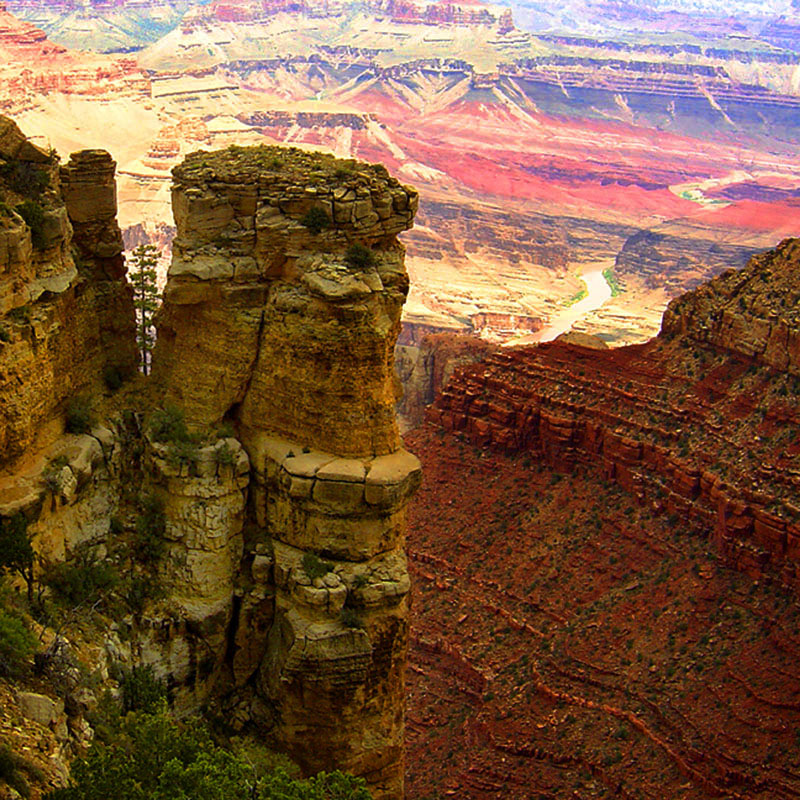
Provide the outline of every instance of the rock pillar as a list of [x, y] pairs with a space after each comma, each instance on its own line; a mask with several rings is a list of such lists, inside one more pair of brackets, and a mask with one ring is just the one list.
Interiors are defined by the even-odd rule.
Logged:
[[308, 771], [341, 768], [366, 777], [376, 798], [402, 798], [404, 686], [409, 583], [404, 550], [404, 506], [421, 479], [418, 460], [402, 449], [396, 425], [393, 353], [408, 285], [399, 233], [412, 225], [418, 194], [389, 176], [384, 168], [296, 150], [236, 147], [217, 153], [194, 153], [174, 171], [173, 202], [177, 231], [152, 372], [166, 402], [180, 405], [195, 428], [230, 422], [250, 458], [250, 522], [251, 581], [268, 584], [275, 596], [275, 619], [261, 653], [247, 646], [247, 631], [236, 631], [234, 665], [238, 680], [250, 673], [275, 716], [274, 737]]

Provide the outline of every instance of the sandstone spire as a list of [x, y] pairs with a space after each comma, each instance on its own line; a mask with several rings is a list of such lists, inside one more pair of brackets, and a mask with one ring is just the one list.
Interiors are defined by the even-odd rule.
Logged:
[[[404, 550], [404, 506], [420, 480], [419, 462], [401, 447], [394, 416], [393, 352], [408, 284], [399, 233], [412, 225], [418, 194], [387, 175], [386, 169], [296, 150], [234, 147], [220, 153], [194, 153], [174, 171], [173, 202], [177, 231], [152, 374], [165, 402], [180, 406], [197, 429], [231, 422], [251, 462], [243, 574], [252, 578], [259, 600], [242, 599], [237, 612], [233, 668], [237, 684], [253, 681], [270, 710], [274, 737], [308, 770], [343, 768], [366, 777], [376, 798], [402, 797], [403, 696], [409, 583]], [[265, 619], [264, 591], [274, 592], [274, 619]]]

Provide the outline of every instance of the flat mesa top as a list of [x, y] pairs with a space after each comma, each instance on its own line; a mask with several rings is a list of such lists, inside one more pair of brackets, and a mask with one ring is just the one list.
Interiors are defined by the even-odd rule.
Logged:
[[369, 164], [351, 159], [340, 159], [328, 154], [278, 146], [263, 145], [247, 147], [233, 145], [225, 149], [214, 151], [195, 151], [171, 171], [175, 182], [184, 184], [237, 183], [313, 186], [329, 188], [340, 186], [351, 188], [363, 187], [371, 189], [401, 186], [400, 182], [389, 174], [382, 164]]

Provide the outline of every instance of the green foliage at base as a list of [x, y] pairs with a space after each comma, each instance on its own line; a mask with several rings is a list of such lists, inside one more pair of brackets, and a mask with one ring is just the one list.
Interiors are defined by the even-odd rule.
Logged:
[[615, 276], [613, 268], [610, 267], [602, 271], [603, 276], [611, 290], [612, 297], [616, 297], [625, 291]]
[[132, 713], [123, 718], [120, 728], [111, 742], [93, 744], [87, 757], [73, 763], [70, 787], [55, 790], [44, 796], [46, 800], [105, 800], [116, 797], [134, 800], [244, 800], [371, 800], [363, 781], [338, 772], [324, 774], [305, 780], [293, 779], [281, 768], [264, 775], [245, 755], [226, 750], [216, 745], [207, 730], [194, 720], [180, 725], [162, 704], [154, 714]]
[[166, 699], [166, 688], [163, 682], [156, 677], [151, 666], [135, 666], [130, 670], [126, 670], [121, 679], [120, 686], [122, 693], [122, 706], [125, 713], [133, 711], [141, 711], [149, 713], [153, 713], [157, 711], [160, 703]]
[[20, 215], [29, 227], [31, 234], [31, 240], [32, 244], [35, 249], [43, 249], [45, 242], [44, 232], [45, 220], [45, 215], [43, 207], [36, 200], [26, 200], [15, 207], [15, 211]]

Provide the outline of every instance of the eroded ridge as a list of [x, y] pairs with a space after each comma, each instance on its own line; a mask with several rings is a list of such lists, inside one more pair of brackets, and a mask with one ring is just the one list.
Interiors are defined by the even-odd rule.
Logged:
[[732, 563], [756, 577], [766, 572], [793, 586], [797, 586], [800, 537], [798, 412], [796, 403], [798, 359], [797, 282], [800, 242], [788, 239], [773, 252], [755, 257], [741, 272], [731, 271], [670, 304], [660, 336], [643, 345], [601, 351], [562, 342], [495, 353], [481, 365], [465, 369], [447, 386], [430, 416], [448, 429], [464, 432], [475, 444], [496, 446], [508, 452], [533, 452], [560, 468], [579, 463], [591, 465], [641, 499], [679, 517], [710, 536]]

